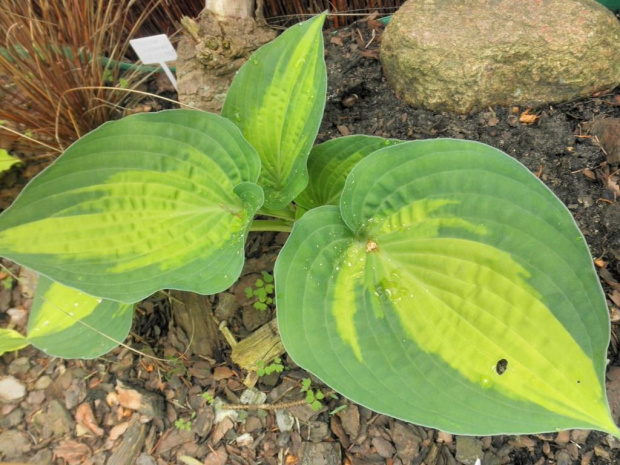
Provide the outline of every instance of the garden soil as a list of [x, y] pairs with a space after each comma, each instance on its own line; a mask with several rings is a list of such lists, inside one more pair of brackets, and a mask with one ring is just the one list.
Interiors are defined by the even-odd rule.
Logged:
[[[452, 435], [398, 421], [353, 404], [339, 396], [328, 396], [318, 412], [305, 403], [300, 381], [308, 376], [285, 356], [282, 360], [285, 371], [261, 377], [255, 387], [267, 397], [260, 402], [283, 407], [240, 410], [223, 419], [210, 402], [209, 395], [239, 405], [247, 374], [230, 360], [230, 339], [241, 340], [275, 316], [275, 309], [256, 310], [244, 292], [262, 271], [271, 271], [286, 234], [252, 234], [246, 247], [249, 258], [239, 282], [230, 291], [204, 299], [205, 308], [228, 333], [228, 340], [222, 333], [212, 357], [199, 356], [186, 348], [191, 337], [172, 321], [171, 301], [175, 298], [163, 292], [139, 304], [127, 345], [93, 361], [67, 361], [48, 357], [32, 348], [0, 357], [0, 376], [11, 379], [16, 402], [0, 404], [0, 461], [46, 464], [108, 464], [113, 465], [222, 464], [380, 464], [473, 465], [478, 457], [484, 465], [603, 464], [620, 463], [620, 442], [600, 432], [576, 431], [523, 436], [468, 437]], [[620, 117], [620, 88], [584, 100], [539, 108], [491, 108], [465, 117], [413, 108], [396, 98], [383, 77], [378, 57], [382, 26], [371, 19], [325, 35], [329, 85], [324, 119], [318, 137], [319, 142], [350, 134], [364, 134], [405, 139], [448, 137], [480, 141], [509, 153], [534, 173], [566, 204], [587, 239], [608, 300], [612, 321], [609, 353], [608, 392], [616, 421], [620, 412], [620, 360], [618, 348], [618, 323], [620, 319], [620, 216], [618, 167], [606, 159], [620, 141], [607, 134], [591, 135], [589, 125], [600, 117]], [[18, 283], [0, 287], [0, 325], [11, 323], [24, 330], [30, 297]], [[4, 176], [0, 199], [5, 207], [38, 167], [29, 163]], [[329, 390], [313, 378], [312, 389]], [[14, 273], [18, 267], [7, 264]]]

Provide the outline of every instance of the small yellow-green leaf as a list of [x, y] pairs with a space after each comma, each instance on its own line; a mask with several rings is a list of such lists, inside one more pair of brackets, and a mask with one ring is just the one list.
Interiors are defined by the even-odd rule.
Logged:
[[38, 281], [36, 293], [28, 322], [28, 341], [40, 350], [52, 356], [72, 359], [77, 358], [90, 359], [95, 358], [108, 352], [123, 342], [130, 329], [133, 315], [133, 305], [124, 304], [91, 296], [67, 287], [41, 276]]
[[0, 173], [7, 171], [13, 166], [22, 162], [16, 157], [10, 155], [6, 149], [0, 149]]
[[0, 328], [0, 355], [3, 355], [5, 353], [15, 351], [20, 349], [29, 345], [29, 341], [22, 335], [16, 331], [11, 329]]
[[258, 183], [265, 190], [265, 207], [275, 209], [283, 208], [306, 186], [308, 178], [306, 165], [307, 157], [316, 137], [324, 109], [326, 92], [326, 71], [324, 59], [322, 31], [325, 13], [288, 29], [278, 38], [258, 50], [239, 71], [232, 84], [221, 114], [236, 124], [261, 157], [262, 167]]

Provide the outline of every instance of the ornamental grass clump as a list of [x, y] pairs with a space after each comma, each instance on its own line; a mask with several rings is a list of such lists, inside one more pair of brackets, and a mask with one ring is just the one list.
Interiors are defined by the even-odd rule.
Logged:
[[327, 95], [321, 15], [286, 31], [278, 39], [258, 50], [237, 74], [220, 116], [199, 111], [177, 110], [131, 116], [105, 125], [78, 140], [51, 166], [28, 185], [12, 207], [0, 216], [0, 254], [42, 274], [26, 340], [13, 332], [3, 340], [5, 350], [29, 343], [62, 357], [93, 357], [110, 350], [129, 328], [132, 304], [165, 287], [212, 295], [225, 290], [239, 278], [244, 261], [244, 244], [249, 231], [293, 231], [277, 259], [274, 272], [278, 324], [284, 346], [294, 361], [346, 397], [384, 414], [453, 433], [478, 435], [534, 433], [571, 428], [597, 429], [620, 437], [609, 411], [605, 390], [606, 353], [610, 331], [606, 303], [585, 240], [565, 206], [526, 168], [499, 150], [477, 142], [448, 139], [403, 141], [356, 135], [314, 145]]
[[[149, 0], [149, 5], [138, 14], [131, 10], [131, 1], [85, 0], [5, 0], [0, 7], [0, 82], [0, 132], [9, 133], [15, 137], [18, 150], [57, 156], [74, 141], [105, 122], [121, 116], [129, 95], [125, 89], [137, 86], [146, 75], [136, 70], [130, 70], [121, 74], [121, 62], [125, 57], [129, 43], [127, 39], [135, 35], [153, 7], [160, 0]], [[131, 12], [132, 22], [128, 21]]]

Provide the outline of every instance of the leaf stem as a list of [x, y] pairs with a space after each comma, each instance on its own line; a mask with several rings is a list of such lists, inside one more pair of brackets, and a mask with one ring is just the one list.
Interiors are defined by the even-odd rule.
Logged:
[[285, 220], [294, 221], [295, 219], [295, 211], [293, 208], [289, 208], [277, 210], [273, 210], [268, 208], [262, 207], [264, 208], [259, 209], [257, 213], [259, 215], [263, 215], [281, 219]]
[[250, 226], [249, 231], [253, 231], [255, 232], [262, 231], [285, 232], [291, 232], [293, 224], [289, 221], [275, 220], [254, 220]]

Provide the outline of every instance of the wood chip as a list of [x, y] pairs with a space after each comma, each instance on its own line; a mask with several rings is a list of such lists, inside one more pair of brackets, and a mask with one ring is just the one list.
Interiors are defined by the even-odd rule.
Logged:
[[446, 433], [442, 431], [439, 431], [437, 437], [436, 441], [439, 443], [452, 444], [453, 442], [453, 435], [449, 433]]
[[87, 445], [73, 440], [63, 440], [53, 450], [54, 454], [58, 459], [62, 459], [69, 465], [78, 465], [83, 463], [88, 457], [92, 456], [92, 452]]
[[339, 37], [333, 37], [330, 39], [330, 43], [339, 46], [343, 46], [343, 42], [341, 38]]
[[236, 375], [236, 374], [233, 370], [226, 366], [220, 366], [215, 368], [213, 375], [214, 380], [217, 381], [230, 378]]
[[596, 176], [594, 172], [592, 170], [585, 168], [582, 172], [586, 177], [592, 180], [596, 180]]
[[106, 465], [124, 465], [134, 463], [144, 447], [147, 433], [147, 425], [140, 422], [140, 415], [134, 414], [130, 422], [130, 426], [124, 434], [122, 442], [118, 448], [110, 457]]
[[350, 132], [347, 126], [345, 125], [338, 125], [337, 128], [341, 135], [346, 136], [350, 135]]
[[563, 445], [567, 444], [570, 440], [571, 439], [570, 432], [569, 430], [565, 430], [559, 432], [555, 440], [555, 444]]

